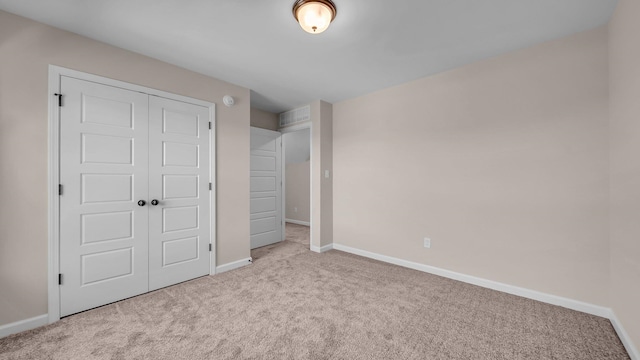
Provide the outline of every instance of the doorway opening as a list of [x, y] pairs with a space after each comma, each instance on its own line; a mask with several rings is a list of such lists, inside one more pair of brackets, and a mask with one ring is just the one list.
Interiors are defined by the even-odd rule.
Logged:
[[311, 206], [311, 127], [302, 125], [294, 127], [281, 129], [283, 145], [283, 170], [284, 198], [283, 205], [285, 217], [285, 235], [287, 240], [301, 243], [310, 249]]
[[251, 200], [250, 228], [251, 240], [251, 256], [254, 261], [285, 251], [292, 246], [300, 249], [295, 251], [311, 251], [311, 122], [286, 127], [275, 131], [255, 127], [251, 128], [250, 196]]

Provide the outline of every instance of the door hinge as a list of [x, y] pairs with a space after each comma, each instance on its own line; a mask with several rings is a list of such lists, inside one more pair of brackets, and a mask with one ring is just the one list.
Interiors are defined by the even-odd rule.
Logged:
[[209, 190], [212, 190], [212, 184], [210, 181], [209, 186]]
[[209, 122], [209, 129], [212, 129], [212, 122]]
[[61, 285], [62, 285], [62, 281], [63, 275], [60, 273], [58, 276], [58, 284]]
[[59, 184], [59, 188], [58, 189], [59, 195], [62, 195], [63, 191], [63, 187], [62, 184]]
[[210, 242], [209, 247], [209, 251], [212, 252], [212, 245]]
[[53, 95], [58, 97], [58, 106], [61, 107], [62, 105], [62, 94], [56, 93]]

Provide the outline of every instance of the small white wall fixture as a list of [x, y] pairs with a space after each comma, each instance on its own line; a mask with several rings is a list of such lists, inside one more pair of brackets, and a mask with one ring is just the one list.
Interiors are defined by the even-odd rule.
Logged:
[[226, 95], [223, 98], [223, 102], [227, 107], [231, 107], [235, 104], [235, 100], [232, 96]]

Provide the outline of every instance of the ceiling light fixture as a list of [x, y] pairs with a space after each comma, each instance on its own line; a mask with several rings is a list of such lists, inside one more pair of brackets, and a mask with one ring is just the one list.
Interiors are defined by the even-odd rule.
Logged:
[[303, 30], [312, 34], [317, 34], [321, 33], [327, 29], [336, 16], [337, 12], [335, 4], [330, 0], [297, 0], [293, 6], [293, 15], [299, 23]]

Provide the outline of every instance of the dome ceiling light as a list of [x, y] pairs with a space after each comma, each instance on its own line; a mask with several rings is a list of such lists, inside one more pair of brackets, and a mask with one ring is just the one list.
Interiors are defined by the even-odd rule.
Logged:
[[327, 29], [332, 21], [336, 17], [337, 11], [335, 4], [330, 0], [297, 0], [293, 6], [293, 15], [299, 23], [303, 30], [312, 34], [317, 34], [321, 33]]

